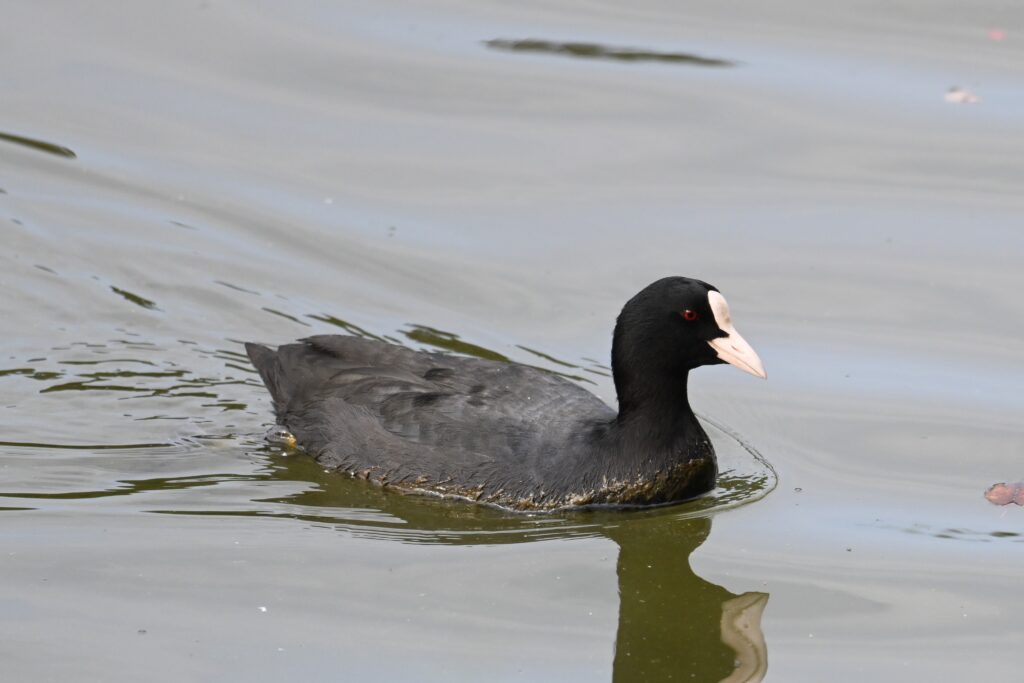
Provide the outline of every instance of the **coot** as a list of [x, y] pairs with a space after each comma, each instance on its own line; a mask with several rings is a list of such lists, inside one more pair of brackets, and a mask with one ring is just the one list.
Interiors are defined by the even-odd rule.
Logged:
[[617, 320], [613, 334], [612, 367], [619, 408], [617, 412], [571, 380], [524, 365], [412, 350], [383, 342], [348, 336], [318, 335], [273, 349], [250, 343], [245, 348], [272, 396], [279, 424], [323, 466], [403, 490], [460, 497], [518, 510], [539, 510], [588, 505], [652, 505], [686, 500], [713, 488], [718, 470], [713, 447], [690, 407], [687, 394], [688, 371], [700, 366], [727, 362], [762, 378], [767, 377], [759, 357], [733, 327], [727, 302], [715, 287], [695, 279], [671, 276], [652, 283], [627, 302]]

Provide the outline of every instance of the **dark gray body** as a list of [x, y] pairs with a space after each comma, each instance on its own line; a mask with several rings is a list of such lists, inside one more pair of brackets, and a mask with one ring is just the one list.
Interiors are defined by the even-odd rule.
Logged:
[[589, 504], [656, 504], [688, 499], [713, 487], [716, 471], [713, 448], [686, 402], [686, 378], [682, 376], [681, 398], [658, 410], [622, 416], [586, 390], [561, 377], [527, 366], [420, 351], [357, 337], [323, 335], [273, 349], [248, 343], [247, 351], [273, 398], [278, 422], [294, 434], [299, 444], [325, 467], [403, 489], [459, 496], [516, 509], [546, 509]]

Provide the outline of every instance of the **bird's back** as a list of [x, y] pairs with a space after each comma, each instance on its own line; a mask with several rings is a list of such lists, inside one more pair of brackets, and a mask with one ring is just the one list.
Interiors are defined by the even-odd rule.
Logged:
[[326, 466], [385, 483], [485, 499], [506, 494], [543, 496], [543, 482], [586, 455], [588, 427], [613, 420], [616, 413], [592, 394], [562, 377], [529, 366], [435, 353], [418, 352], [395, 345], [355, 337], [323, 335], [279, 347], [276, 351], [250, 343], [245, 348], [272, 395], [279, 422], [291, 431], [303, 447]]

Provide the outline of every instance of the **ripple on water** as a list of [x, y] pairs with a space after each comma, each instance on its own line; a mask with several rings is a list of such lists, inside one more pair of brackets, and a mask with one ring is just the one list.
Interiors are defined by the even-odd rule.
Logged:
[[[201, 447], [195, 440], [183, 439], [177, 442], [165, 443], [84, 444], [0, 441], [4, 449], [5, 476], [0, 498], [40, 501], [51, 500], [81, 500], [123, 496], [163, 488], [183, 488], [207, 484], [201, 476], [167, 471], [174, 468], [187, 469], [186, 462], [200, 458]], [[141, 476], [150, 472], [161, 476]]]
[[183, 339], [163, 343], [139, 341], [130, 330], [118, 329], [123, 338], [58, 345], [20, 360], [12, 359], [8, 368], [0, 368], [3, 393], [11, 398], [3, 408], [19, 416], [0, 442], [4, 454], [0, 501], [7, 508], [63, 509], [81, 504], [100, 506], [116, 501], [132, 500], [130, 505], [161, 492], [198, 489], [253, 473], [238, 467], [239, 442], [231, 435], [242, 421], [233, 422], [240, 411], [256, 416], [256, 410], [248, 411], [248, 401], [259, 386], [251, 367], [241, 354], [229, 348], [209, 347]]
[[[32, 412], [32, 397], [70, 392], [77, 395], [94, 395], [101, 400], [142, 401], [146, 409], [123, 414], [136, 420], [189, 419], [207, 412], [197, 408], [214, 408], [223, 411], [247, 409], [244, 386], [260, 386], [245, 355], [233, 349], [204, 347], [188, 340], [177, 340], [180, 349], [170, 350], [164, 345], [129, 339], [112, 339], [101, 343], [81, 342], [52, 348], [48, 357], [36, 357], [7, 368], [0, 368], [0, 378], [6, 382], [11, 394], [20, 396], [18, 407]], [[199, 404], [178, 400], [187, 398], [212, 399]], [[20, 439], [19, 443], [29, 443], [32, 439]], [[181, 350], [189, 355], [183, 359]], [[59, 443], [50, 443], [55, 447], [61, 447]], [[42, 384], [31, 384], [28, 379]]]
[[682, 52], [673, 52], [610, 46], [595, 43], [579, 42], [567, 42], [536, 39], [494, 39], [484, 41], [484, 45], [492, 49], [520, 53], [533, 53], [587, 59], [609, 60], [630, 63], [652, 62], [707, 67], [730, 67], [738, 65], [735, 61]]

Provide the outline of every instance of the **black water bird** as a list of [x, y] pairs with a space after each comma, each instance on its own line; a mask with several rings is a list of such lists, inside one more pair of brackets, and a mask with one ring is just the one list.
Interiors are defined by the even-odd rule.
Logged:
[[619, 407], [617, 412], [577, 384], [557, 375], [525, 365], [411, 350], [383, 342], [348, 336], [318, 335], [273, 349], [249, 342], [245, 348], [272, 396], [278, 424], [323, 466], [403, 490], [460, 497], [518, 510], [540, 510], [599, 504], [648, 505], [682, 501], [712, 489], [718, 472], [713, 446], [690, 408], [687, 391], [688, 372], [700, 366], [727, 362], [762, 378], [767, 376], [758, 355], [733, 327], [727, 302], [715, 287], [695, 279], [671, 276], [652, 283], [627, 302], [617, 320], [613, 335], [612, 367]]

